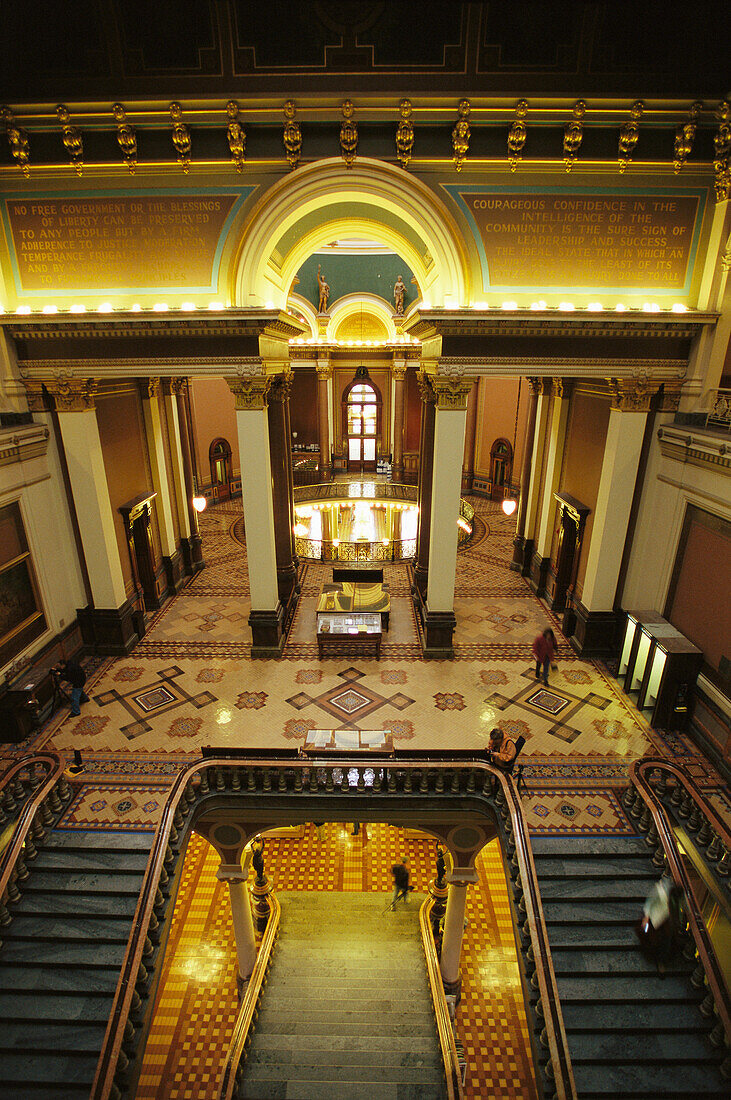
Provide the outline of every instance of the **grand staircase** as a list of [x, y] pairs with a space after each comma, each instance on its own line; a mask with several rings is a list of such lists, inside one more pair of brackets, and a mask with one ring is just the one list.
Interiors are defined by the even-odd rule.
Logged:
[[694, 966], [681, 957], [670, 964], [664, 977], [641, 955], [633, 925], [642, 912], [643, 903], [660, 873], [651, 863], [650, 850], [641, 837], [532, 837], [532, 845], [578, 1094], [584, 1100], [604, 1100], [609, 1097], [647, 1098], [729, 1097], [729, 1083], [721, 1078], [718, 1055], [707, 1039], [711, 1024], [698, 1011], [703, 993], [692, 986], [689, 979]]
[[29, 1100], [42, 1097], [51, 1100], [79, 1100], [89, 1095], [153, 834], [91, 831], [50, 831], [21, 884], [21, 898], [10, 906], [12, 921], [0, 929], [0, 1097], [4, 1100]]
[[279, 941], [275, 949], [268, 983], [262, 995], [262, 1007], [248, 1055], [238, 1096], [249, 1099], [268, 1098], [375, 1100], [435, 1100], [443, 1096], [443, 1071], [419, 932], [417, 895], [412, 895], [408, 908], [383, 913], [389, 899], [383, 894], [308, 892], [276, 893], [282, 907]]

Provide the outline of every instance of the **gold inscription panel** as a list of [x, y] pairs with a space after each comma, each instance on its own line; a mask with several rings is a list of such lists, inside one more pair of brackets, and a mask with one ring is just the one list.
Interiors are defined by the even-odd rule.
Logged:
[[450, 188], [467, 208], [483, 244], [490, 286], [592, 289], [652, 289], [681, 292], [689, 291], [697, 219], [701, 205], [701, 195], [610, 195], [574, 193], [499, 193]]
[[186, 289], [191, 290], [215, 290], [217, 250], [224, 225], [235, 204], [252, 189], [241, 189], [237, 193], [186, 195], [137, 194], [126, 196], [5, 199], [7, 221], [15, 255], [14, 272], [18, 294], [73, 291]]

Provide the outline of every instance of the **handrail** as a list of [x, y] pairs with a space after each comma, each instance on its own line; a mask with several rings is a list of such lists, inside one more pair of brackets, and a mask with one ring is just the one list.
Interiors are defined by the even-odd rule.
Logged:
[[430, 923], [430, 914], [434, 904], [434, 899], [427, 897], [420, 908], [419, 917], [422, 941], [426, 959], [426, 963], [446, 1081], [447, 1100], [463, 1100], [464, 1095], [454, 1032], [449, 1013]]
[[[379, 777], [377, 791], [383, 796], [423, 795], [423, 781], [428, 785], [430, 776], [445, 794], [489, 795], [497, 788], [496, 799], [509, 836], [514, 836], [522, 908], [526, 911], [525, 923], [532, 942], [549, 1059], [547, 1071], [553, 1082], [555, 1100], [575, 1100], [576, 1091], [535, 869], [520, 800], [511, 777], [479, 759], [479, 750], [473, 760], [432, 760], [428, 751], [404, 761], [374, 754], [358, 763], [334, 753], [295, 759], [272, 750], [268, 756], [247, 760], [244, 749], [240, 758], [209, 756], [193, 762], [179, 772], [167, 796], [151, 849], [89, 1100], [104, 1100], [119, 1095], [114, 1080], [118, 1067], [124, 1069], [128, 1063], [122, 1047], [144, 949], [151, 950], [148, 933], [160, 876], [172, 831], [184, 824], [178, 808], [184, 796], [191, 805], [201, 792], [193, 790], [192, 779], [200, 773], [208, 791], [207, 772], [213, 772], [221, 781], [211, 793], [227, 790], [225, 775], [231, 769], [244, 769], [254, 785], [236, 788], [244, 798], [252, 788], [259, 795], [270, 790], [280, 798], [282, 792], [305, 793], [316, 789], [320, 797], [336, 796], [345, 790], [355, 798], [366, 791], [364, 776], [367, 770]], [[333, 785], [333, 770], [358, 770], [358, 787]], [[312, 787], [312, 776], [321, 769], [327, 771], [327, 786]], [[404, 792], [398, 791], [396, 775], [404, 775]], [[310, 787], [303, 782], [303, 771], [310, 772]], [[451, 773], [452, 785], [445, 784], [443, 773]], [[261, 776], [261, 791], [255, 785], [256, 775]], [[421, 773], [416, 784], [412, 783], [415, 770]], [[289, 785], [291, 774], [295, 774], [293, 791]]]
[[255, 1020], [258, 1004], [271, 960], [272, 952], [278, 936], [281, 914], [281, 906], [274, 894], [270, 891], [268, 898], [270, 909], [268, 920], [253, 970], [246, 988], [235, 1024], [232, 1037], [226, 1057], [219, 1087], [219, 1100], [232, 1100], [236, 1089], [237, 1077], [242, 1055], [249, 1039], [250, 1032]]
[[645, 757], [635, 762], [637, 771], [643, 775], [654, 770], [663, 770], [675, 776], [683, 786], [704, 815], [713, 825], [714, 829], [727, 847], [731, 847], [731, 833], [724, 820], [712, 804], [706, 799], [701, 790], [687, 771], [680, 765], [660, 757]]
[[4, 898], [9, 881], [22, 850], [37, 810], [62, 775], [66, 767], [66, 763], [57, 752], [45, 751], [39, 753], [25, 755], [1, 777], [3, 790], [18, 773], [29, 766], [45, 762], [50, 765], [49, 773], [25, 804], [15, 825], [10, 841], [0, 856], [0, 899]]
[[685, 907], [691, 932], [696, 945], [699, 960], [704, 972], [717, 1012], [728, 1042], [731, 1042], [731, 998], [709, 936], [691, 883], [679, 854], [671, 823], [664, 807], [653, 791], [645, 772], [658, 766], [648, 760], [632, 761], [629, 771], [631, 782], [650, 812], [674, 882], [684, 891]]

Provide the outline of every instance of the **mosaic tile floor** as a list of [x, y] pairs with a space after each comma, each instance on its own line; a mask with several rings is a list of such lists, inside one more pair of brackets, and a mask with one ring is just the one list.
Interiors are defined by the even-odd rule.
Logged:
[[[217, 1084], [236, 1015], [234, 940], [226, 888], [214, 877], [219, 861], [210, 845], [196, 836], [189, 845], [136, 1096], [138, 1100], [207, 1100], [217, 1095]], [[457, 1013], [457, 1026], [468, 1062], [466, 1098], [503, 1097], [513, 1100], [534, 1100], [536, 1093], [526, 1020], [502, 862], [497, 844], [491, 842], [478, 858], [479, 884], [469, 890], [463, 967], [463, 998]], [[320, 841], [313, 825], [306, 825], [302, 838], [265, 840], [266, 871], [276, 891], [298, 890], [371, 891], [383, 893], [384, 905], [392, 893], [391, 865], [404, 856], [408, 857], [412, 882], [418, 893], [425, 893], [434, 874], [435, 842], [384, 824], [363, 826], [355, 838], [349, 825], [325, 823]], [[284, 924], [279, 936], [286, 937]]]
[[[314, 601], [331, 570], [313, 563], [303, 569], [302, 597], [282, 661], [250, 660], [249, 590], [240, 501], [229, 502], [202, 513], [201, 529], [206, 567], [150, 621], [148, 634], [130, 657], [90, 661], [89, 700], [78, 719], [61, 710], [27, 744], [0, 747], [0, 767], [29, 748], [82, 749], [86, 767], [63, 818], [64, 828], [155, 829], [166, 788], [182, 764], [199, 754], [202, 745], [268, 747], [302, 745], [312, 729], [383, 730], [393, 743], [422, 748], [485, 747], [492, 726], [526, 737], [524, 806], [532, 834], [624, 833], [633, 831], [618, 799], [631, 760], [650, 751], [681, 760], [723, 813], [731, 816], [731, 801], [719, 775], [686, 735], [651, 730], [603, 664], [577, 659], [561, 634], [559, 621], [510, 567], [514, 524], [492, 503], [474, 498], [479, 519], [474, 542], [458, 553], [455, 595], [457, 626], [454, 661], [422, 661], [405, 566], [388, 563], [384, 570], [393, 601], [392, 627], [384, 641], [381, 660], [318, 659], [314, 635]], [[514, 965], [511, 930], [494, 931], [499, 915], [495, 891], [503, 869], [486, 849], [481, 863], [481, 889], [473, 891], [464, 958], [463, 1036], [471, 1065], [491, 1082], [479, 1090], [474, 1069], [472, 1096], [533, 1096], [524, 1026], [516, 1022], [519, 1003], [497, 1002], [504, 972]], [[190, 1066], [214, 1079], [215, 1048], [222, 1046], [229, 1018], [204, 989], [192, 988], [170, 960], [169, 1027], [183, 1061], [172, 1065], [169, 1038], [149, 1048], [158, 1057], [143, 1095], [205, 1096], [183, 1088]], [[387, 889], [392, 852], [377, 830], [367, 842], [335, 832], [328, 840], [327, 889]], [[226, 909], [212, 881], [205, 888], [202, 866], [190, 872], [188, 923], [175, 934], [192, 951], [208, 928], [217, 953], [200, 962], [222, 977], [233, 965], [232, 942], [225, 939]], [[550, 624], [559, 640], [559, 663], [546, 690], [535, 680], [530, 648], [533, 636]], [[311, 871], [283, 848], [273, 853], [279, 887], [302, 889]], [[193, 1037], [206, 1025], [210, 1065], [201, 1065]], [[310, 836], [301, 847], [306, 860], [314, 855]], [[505, 1048], [494, 1048], [494, 1035], [506, 1032]]]

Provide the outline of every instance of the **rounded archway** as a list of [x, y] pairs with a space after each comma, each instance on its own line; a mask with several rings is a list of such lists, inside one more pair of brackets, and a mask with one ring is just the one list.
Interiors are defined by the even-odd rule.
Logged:
[[377, 161], [360, 159], [352, 170], [345, 171], [339, 157], [301, 168], [280, 180], [263, 195], [249, 217], [232, 270], [231, 298], [242, 307], [285, 308], [292, 280], [307, 256], [336, 236], [364, 236], [381, 242], [403, 257], [415, 275], [424, 300], [435, 306], [458, 306], [469, 298], [469, 279], [464, 247], [458, 228], [438, 196], [422, 182], [399, 168]]

